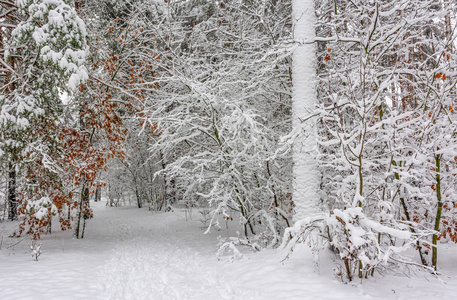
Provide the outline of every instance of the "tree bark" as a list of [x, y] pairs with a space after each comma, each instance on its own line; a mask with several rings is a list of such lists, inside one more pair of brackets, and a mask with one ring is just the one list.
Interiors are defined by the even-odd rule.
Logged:
[[95, 202], [97, 202], [101, 201], [101, 187], [97, 187], [95, 193]]
[[16, 173], [14, 165], [11, 163], [9, 164], [8, 183], [8, 219], [9, 219], [13, 221], [18, 219], [17, 214], [17, 205], [16, 184]]
[[295, 221], [314, 215], [319, 212], [319, 204], [320, 174], [315, 157], [317, 146], [317, 142], [316, 119], [308, 117], [313, 114], [317, 103], [316, 82], [316, 65], [315, 46], [313, 42], [315, 35], [315, 27], [316, 19], [313, 0], [294, 0], [292, 3], [292, 14], [294, 25], [294, 39], [296, 46], [292, 55], [292, 77], [293, 91], [292, 96], [293, 130], [294, 143], [293, 148], [293, 199], [295, 206]]
[[437, 233], [433, 235], [432, 240], [432, 265], [435, 270], [437, 270], [437, 243], [439, 234], [442, 209], [443, 207], [441, 191], [441, 159], [442, 155], [435, 155], [436, 169], [436, 184], [437, 208], [437, 212], [435, 218], [435, 224], [434, 229]]

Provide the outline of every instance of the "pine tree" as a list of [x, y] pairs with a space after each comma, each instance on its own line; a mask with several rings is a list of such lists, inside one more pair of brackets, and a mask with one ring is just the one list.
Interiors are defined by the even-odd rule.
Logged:
[[[4, 153], [8, 153], [11, 167], [10, 174], [21, 181], [9, 179], [16, 184], [16, 190], [20, 182], [20, 212], [26, 215], [24, 222], [29, 225], [28, 231], [39, 235], [43, 227], [47, 226], [58, 205], [57, 199], [64, 199], [60, 161], [62, 156], [61, 147], [62, 141], [59, 128], [62, 110], [60, 95], [63, 91], [73, 92], [79, 84], [88, 78], [84, 64], [87, 50], [84, 24], [72, 7], [65, 2], [66, 1], [19, 1], [14, 5], [16, 25], [5, 45], [7, 62], [10, 67], [11, 75], [2, 91], [2, 128], [9, 128], [2, 137], [1, 144]], [[9, 190], [17, 195], [18, 191]]]

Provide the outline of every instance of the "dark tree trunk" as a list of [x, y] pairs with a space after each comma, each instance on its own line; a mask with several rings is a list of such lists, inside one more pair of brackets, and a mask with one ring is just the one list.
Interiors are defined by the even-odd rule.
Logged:
[[86, 186], [88, 185], [87, 182], [84, 186], [83, 196], [82, 200], [83, 202], [83, 206], [85, 210], [87, 208], [90, 207], [90, 203], [89, 200], [90, 192], [88, 187]]
[[166, 198], [167, 206], [165, 210], [166, 211], [170, 211], [172, 210], [172, 206], [176, 203], [176, 188], [175, 179], [173, 178], [169, 180], [169, 184], [166, 187]]
[[90, 200], [89, 198], [90, 194], [89, 187], [88, 189], [86, 184], [85, 187], [83, 195], [84, 196], [82, 200], [83, 204], [84, 211], [83, 218], [82, 222], [83, 222], [82, 230], [81, 234], [81, 238], [84, 238], [84, 235], [86, 223], [86, 219], [90, 218], [89, 217], [85, 212], [90, 206]]
[[[165, 211], [167, 212], [172, 210], [172, 206], [176, 201], [176, 187], [174, 178], [168, 179], [165, 172], [164, 172], [163, 177], [164, 181], [165, 197], [166, 204]], [[162, 168], [164, 171], [166, 167], [166, 163], [165, 158], [161, 150], [160, 152], [160, 157]]]
[[137, 185], [135, 188], [135, 192], [137, 201], [138, 208], [142, 208], [142, 203], [140, 195], [138, 189]]
[[10, 171], [9, 169], [8, 184], [8, 218], [11, 220], [17, 220], [17, 207], [16, 186], [16, 172], [14, 167], [13, 164], [9, 164]]
[[101, 187], [97, 187], [95, 193], [95, 200], [93, 201], [97, 202], [101, 201]]
[[[75, 230], [75, 234], [76, 238], [83, 238], [84, 234], [85, 225], [85, 221], [88, 217], [85, 213], [86, 208], [90, 207], [89, 206], [89, 190], [87, 187], [87, 183], [84, 183], [83, 186], [81, 193], [81, 197], [79, 205], [77, 220], [77, 222]], [[82, 232], [80, 235], [81, 227], [81, 223], [83, 223], [82, 226]]]
[[47, 226], [46, 231], [47, 234], [51, 234], [52, 232], [52, 215], [49, 216], [49, 217]]

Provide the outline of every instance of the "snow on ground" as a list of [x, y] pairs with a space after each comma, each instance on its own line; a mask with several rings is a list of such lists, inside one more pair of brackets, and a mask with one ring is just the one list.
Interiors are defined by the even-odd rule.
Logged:
[[88, 221], [85, 238], [81, 240], [74, 239], [71, 232], [56, 232], [43, 238], [42, 253], [38, 262], [32, 261], [27, 239], [7, 238], [18, 223], [6, 222], [0, 224], [0, 299], [200, 299], [398, 299], [455, 299], [457, 294], [457, 248], [453, 245], [445, 245], [440, 249], [441, 267], [445, 284], [424, 273], [411, 274], [413, 277], [386, 275], [377, 275], [363, 283], [341, 284], [332, 274], [332, 261], [324, 257], [320, 265], [320, 274], [315, 273], [310, 255], [305, 247], [296, 250], [290, 259], [281, 262], [286, 254], [273, 250], [266, 250], [258, 253], [246, 254], [244, 258], [233, 262], [215, 257], [217, 238], [228, 234], [223, 230], [204, 235], [198, 213], [194, 210], [192, 220], [186, 220], [184, 212], [156, 213], [132, 207], [111, 208], [102, 203], [92, 203], [95, 211], [95, 218]]

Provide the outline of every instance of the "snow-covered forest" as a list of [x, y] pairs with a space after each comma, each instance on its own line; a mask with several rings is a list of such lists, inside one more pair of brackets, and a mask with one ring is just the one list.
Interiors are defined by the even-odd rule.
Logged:
[[451, 0], [0, 0], [0, 299], [97, 299], [454, 299], [457, 288], [457, 178], [457, 2]]

